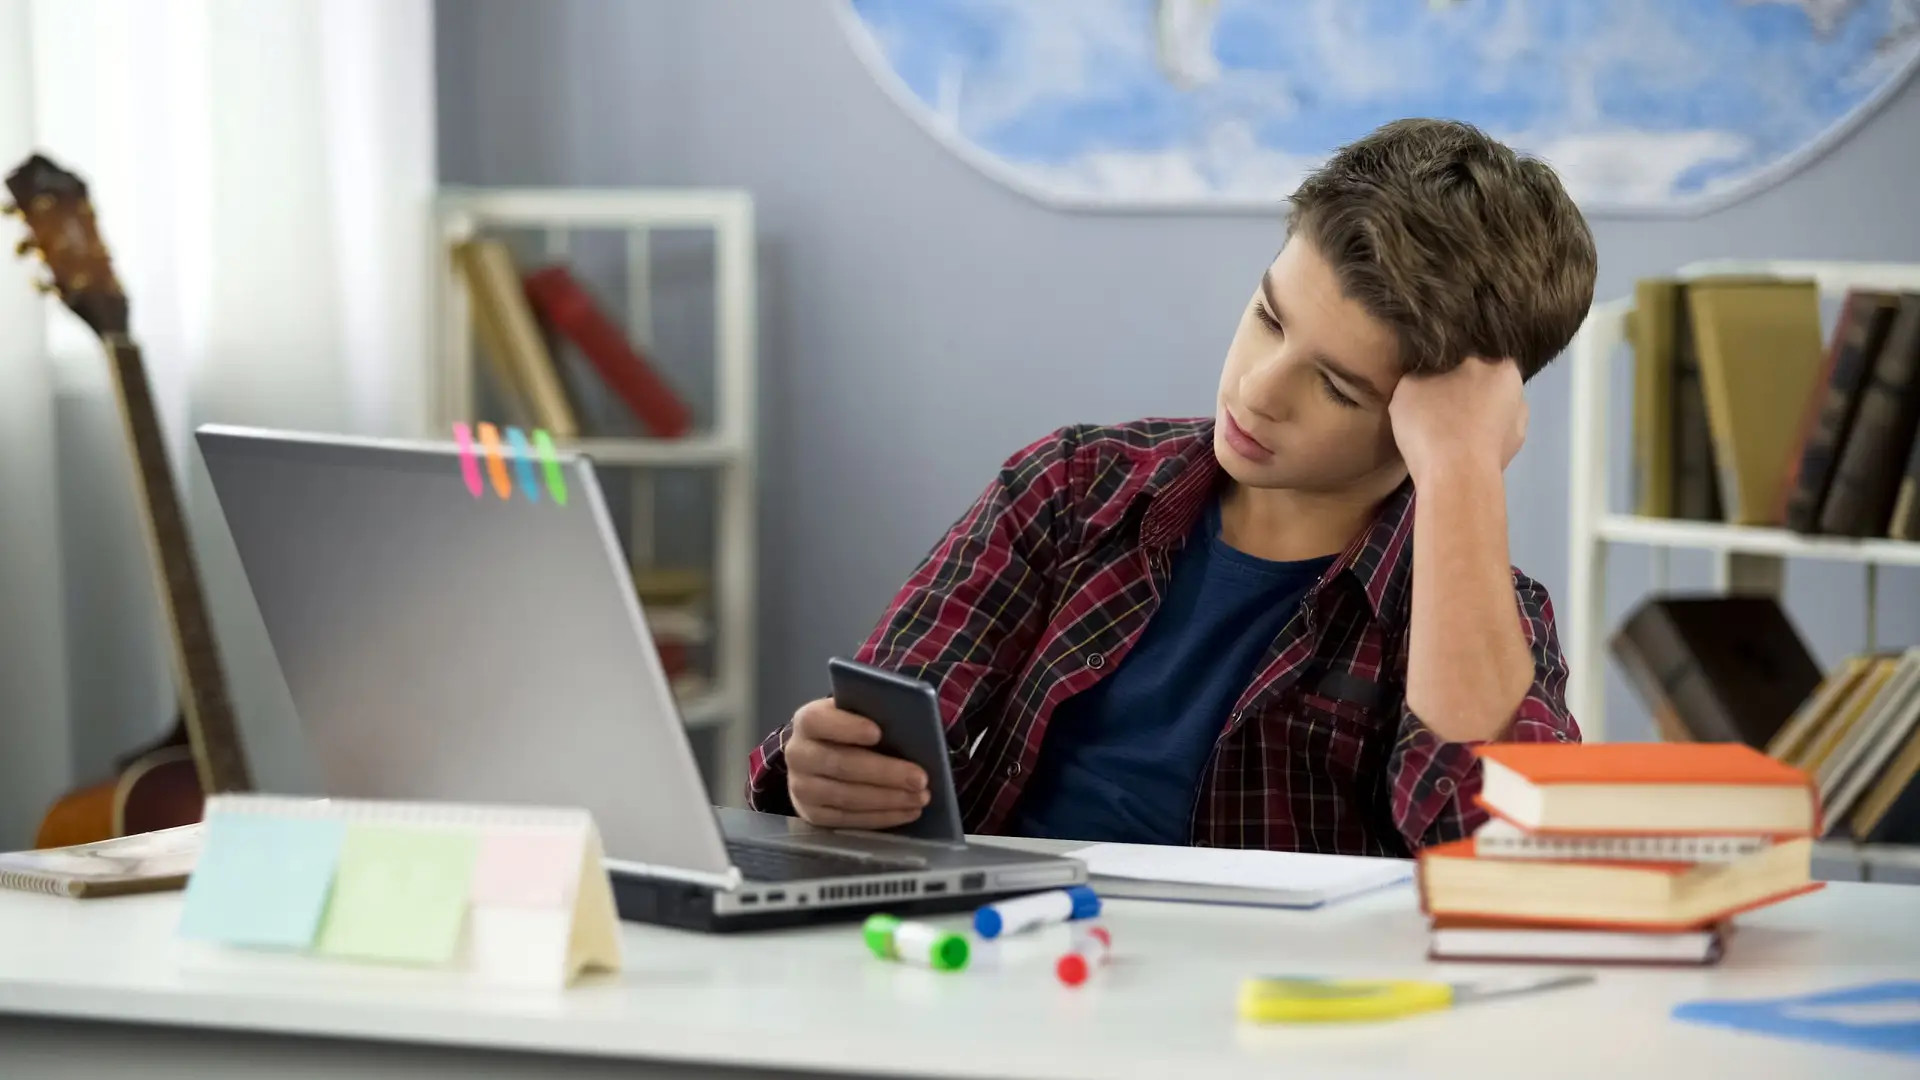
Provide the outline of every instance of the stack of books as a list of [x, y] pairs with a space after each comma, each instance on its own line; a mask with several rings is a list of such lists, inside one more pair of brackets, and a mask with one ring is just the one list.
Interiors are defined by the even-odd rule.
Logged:
[[1484, 772], [1480, 803], [1493, 817], [1470, 838], [1422, 850], [1417, 867], [1421, 904], [1431, 921], [1430, 956], [1437, 960], [1527, 960], [1711, 964], [1721, 958], [1734, 916], [1820, 888], [1811, 875], [1812, 844], [1821, 827], [1821, 803], [1811, 776], [1736, 743], [1619, 743], [1615, 744], [1499, 744], [1478, 748]]

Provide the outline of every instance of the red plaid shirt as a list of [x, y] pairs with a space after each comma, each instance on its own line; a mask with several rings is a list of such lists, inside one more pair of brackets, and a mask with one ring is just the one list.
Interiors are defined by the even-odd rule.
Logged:
[[[1066, 428], [1021, 450], [916, 569], [856, 656], [863, 661], [925, 679], [939, 692], [960, 806], [969, 831], [990, 834], [1003, 829], [1035, 768], [1050, 718], [1060, 704], [1116, 670], [1152, 618], [1168, 581], [1173, 555], [1223, 479], [1212, 449], [1212, 420], [1149, 420], [1121, 426]], [[1481, 775], [1470, 745], [1438, 739], [1404, 704], [1414, 516], [1412, 486], [1402, 485], [1310, 590], [1225, 719], [1196, 793], [1189, 834], [1193, 844], [1394, 856], [1469, 834], [1486, 816], [1473, 803]], [[1580, 733], [1564, 702], [1567, 670], [1555, 636], [1550, 600], [1541, 585], [1514, 571], [1518, 610], [1536, 665], [1535, 682], [1503, 738], [1516, 741], [1577, 741]], [[751, 756], [748, 802], [754, 809], [790, 814], [782, 728], [769, 736]]]

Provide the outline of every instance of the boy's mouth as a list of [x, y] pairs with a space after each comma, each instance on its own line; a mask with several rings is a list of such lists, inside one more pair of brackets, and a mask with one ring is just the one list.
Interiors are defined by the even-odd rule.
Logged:
[[1261, 462], [1271, 459], [1274, 455], [1272, 450], [1249, 433], [1234, 417], [1230, 408], [1223, 408], [1223, 433], [1229, 445], [1235, 452], [1252, 461]]

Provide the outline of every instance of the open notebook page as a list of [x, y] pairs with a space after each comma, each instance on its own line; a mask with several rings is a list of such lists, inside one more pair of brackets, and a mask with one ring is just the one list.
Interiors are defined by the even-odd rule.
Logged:
[[1097, 844], [1067, 853], [1084, 862], [1105, 897], [1258, 904], [1287, 907], [1312, 907], [1411, 880], [1414, 864], [1405, 860], [1304, 853], [1119, 844]]

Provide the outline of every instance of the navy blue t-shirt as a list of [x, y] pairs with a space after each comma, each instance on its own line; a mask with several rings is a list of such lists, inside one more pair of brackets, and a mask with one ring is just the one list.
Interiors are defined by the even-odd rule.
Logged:
[[1087, 841], [1183, 845], [1188, 842], [1190, 813], [1202, 772], [1229, 713], [1271, 645], [1336, 556], [1289, 562], [1266, 561], [1233, 548], [1220, 539], [1220, 507], [1214, 499], [1175, 558], [1162, 604], [1119, 667], [1099, 683], [1062, 703], [1049, 723], [1038, 764], [1009, 828], [1014, 834]]

